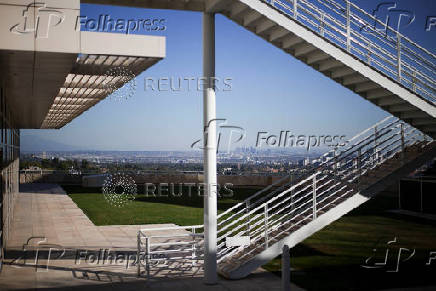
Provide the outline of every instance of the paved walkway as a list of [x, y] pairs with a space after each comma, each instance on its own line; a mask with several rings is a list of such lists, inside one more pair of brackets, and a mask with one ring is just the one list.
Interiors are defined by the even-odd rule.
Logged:
[[[155, 272], [151, 279], [140, 278], [136, 277], [136, 267], [128, 264], [124, 258], [135, 253], [137, 231], [142, 228], [170, 226], [171, 224], [157, 225], [95, 226], [59, 186], [48, 184], [26, 184], [21, 189], [21, 193], [17, 195], [12, 231], [8, 244], [8, 251], [3, 270], [0, 276], [0, 290], [50, 288], [74, 290], [92, 289], [131, 290], [143, 289], [164, 291], [169, 290], [280, 290], [280, 278], [261, 269], [244, 280], [225, 280], [220, 278], [219, 284], [212, 286], [207, 286], [202, 283], [203, 274], [201, 267], [185, 272]], [[114, 263], [110, 264], [100, 260], [85, 260], [87, 254], [98, 256], [99, 249], [107, 249], [115, 252], [122, 257]], [[34, 249], [23, 257], [23, 245], [27, 245], [25, 249]], [[47, 251], [48, 247], [52, 247], [53, 252], [49, 256]], [[42, 250], [41, 245], [46, 248], [37, 255], [35, 249]], [[294, 286], [292, 290], [302, 290]], [[67, 249], [67, 255], [61, 253]]]
[[15, 202], [14, 217], [12, 224], [12, 232], [7, 243], [9, 249], [23, 248], [21, 247], [28, 242], [29, 238], [36, 237], [29, 242], [30, 244], [38, 243], [40, 237], [47, 238], [45, 243], [61, 245], [65, 247], [84, 248], [124, 248], [136, 249], [136, 237], [139, 229], [147, 227], [153, 227], [174, 226], [174, 224], [144, 225], [102, 226], [95, 226], [83, 212], [58, 185], [50, 184], [26, 184], [21, 187], [22, 192], [18, 195]]

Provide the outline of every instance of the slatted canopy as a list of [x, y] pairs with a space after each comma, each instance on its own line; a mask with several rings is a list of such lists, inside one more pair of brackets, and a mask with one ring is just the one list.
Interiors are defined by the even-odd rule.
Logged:
[[[156, 63], [160, 59], [151, 57], [120, 56], [87, 54], [79, 54], [70, 74], [66, 76], [65, 81], [61, 87], [42, 124], [41, 128], [61, 128], [78, 116], [111, 94], [116, 93], [117, 90], [124, 86], [129, 86], [124, 95], [134, 93], [134, 78], [149, 67]], [[121, 98], [127, 98], [130, 96], [121, 96]]]
[[[109, 95], [113, 96], [118, 94], [133, 83], [133, 79], [154, 64], [165, 57], [165, 40], [163, 36], [83, 31], [75, 29], [76, 20], [79, 14], [79, 4], [77, 0], [74, 7], [56, 8], [66, 17], [60, 25], [51, 27], [47, 38], [39, 38], [32, 34], [19, 34], [11, 33], [9, 27], [13, 26], [22, 15], [23, 10], [28, 6], [9, 5], [7, 10], [0, 10], [0, 33], [0, 83], [5, 100], [12, 112], [15, 126], [22, 129], [57, 129], [62, 127]], [[53, 4], [73, 5], [67, 1], [57, 1]]]

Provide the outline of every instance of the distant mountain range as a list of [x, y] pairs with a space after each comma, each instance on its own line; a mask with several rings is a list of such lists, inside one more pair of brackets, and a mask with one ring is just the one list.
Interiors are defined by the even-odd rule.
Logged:
[[[76, 146], [69, 145], [43, 138], [36, 135], [21, 135], [21, 152], [33, 153], [40, 152], [75, 152], [82, 151], [98, 153], [111, 153], [115, 155], [126, 153], [130, 155], [135, 154], [141, 154], [146, 153], [147, 155], [168, 156], [168, 154], [184, 154], [189, 153], [194, 156], [203, 155], [201, 150], [180, 151], [176, 150], [172, 151], [160, 151], [148, 150], [134, 151], [112, 150], [106, 150], [92, 149]], [[305, 147], [289, 147], [285, 148], [263, 148], [255, 149], [257, 153], [261, 152], [266, 153], [266, 152], [287, 154], [300, 155], [307, 155], [308, 153]], [[309, 154], [317, 156], [327, 151], [329, 148], [312, 148]], [[232, 153], [243, 153], [239, 147], [238, 149]], [[223, 155], [222, 151], [217, 155]]]
[[21, 152], [30, 152], [53, 151], [71, 151], [86, 150], [86, 149], [75, 146], [68, 145], [54, 141], [48, 140], [35, 135], [21, 135], [20, 141], [21, 145]]

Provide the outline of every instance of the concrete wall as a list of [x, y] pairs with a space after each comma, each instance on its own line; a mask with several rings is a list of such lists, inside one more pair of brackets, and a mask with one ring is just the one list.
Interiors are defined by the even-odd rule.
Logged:
[[34, 171], [30, 172], [20, 172], [20, 183], [52, 183], [68, 185], [82, 185], [82, 175], [76, 175], [61, 173], [52, 172], [44, 171]]
[[[162, 183], [203, 183], [204, 178], [202, 174], [143, 174], [134, 176], [135, 182], [139, 185], [147, 183], [151, 183], [155, 184]], [[225, 175], [223, 176], [218, 176], [218, 183], [222, 185], [229, 183], [235, 186], [251, 186], [262, 187], [267, 186], [281, 178], [282, 177], [270, 176], [235, 176]], [[107, 176], [105, 175], [94, 175], [90, 176], [84, 176], [82, 181], [82, 186], [87, 187], [101, 187]]]
[[[29, 171], [25, 173], [21, 171], [20, 176], [20, 183], [52, 183], [76, 185], [81, 185], [84, 187], [101, 187], [106, 179], [107, 175], [74, 175], [70, 174], [45, 171]], [[135, 181], [138, 185], [148, 183], [158, 184], [159, 183], [203, 183], [203, 174], [142, 174], [134, 176]], [[218, 184], [232, 183], [235, 186], [248, 186], [263, 187], [271, 184], [281, 178], [276, 176], [238, 176], [225, 175], [221, 176], [218, 176]]]

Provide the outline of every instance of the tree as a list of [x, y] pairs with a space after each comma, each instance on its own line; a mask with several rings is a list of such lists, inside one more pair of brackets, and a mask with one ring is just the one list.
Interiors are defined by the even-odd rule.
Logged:
[[85, 169], [89, 169], [90, 168], [90, 164], [89, 163], [86, 159], [82, 159], [81, 164], [81, 168], [87, 170]]

